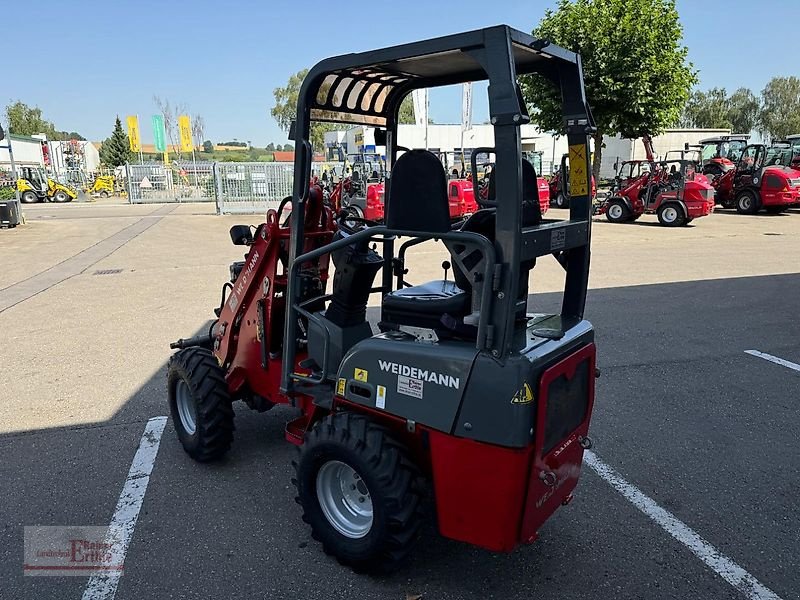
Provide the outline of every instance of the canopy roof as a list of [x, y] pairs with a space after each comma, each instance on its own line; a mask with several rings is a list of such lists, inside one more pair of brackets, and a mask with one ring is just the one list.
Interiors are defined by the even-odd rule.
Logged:
[[367, 52], [345, 55], [326, 59], [313, 68], [304, 82], [302, 96], [310, 108], [312, 120], [344, 122], [381, 126], [386, 126], [389, 109], [412, 90], [488, 79], [487, 68], [504, 67], [498, 60], [506, 56], [505, 49], [510, 45], [516, 75], [538, 72], [557, 82], [560, 69], [575, 74], [579, 60], [576, 54], [506, 26], [495, 27]]

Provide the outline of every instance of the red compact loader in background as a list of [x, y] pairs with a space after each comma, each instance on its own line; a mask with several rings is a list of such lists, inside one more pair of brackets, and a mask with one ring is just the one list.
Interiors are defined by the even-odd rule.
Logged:
[[[571, 197], [568, 183], [569, 181], [569, 154], [564, 154], [561, 159], [559, 168], [553, 175], [549, 183], [549, 196], [554, 205], [559, 208], [569, 208], [570, 200]], [[596, 183], [593, 175], [592, 177], [591, 184], [591, 195], [593, 200], [597, 194]]]
[[762, 144], [752, 144], [744, 149], [735, 168], [714, 179], [712, 183], [716, 191], [716, 201], [725, 208], [735, 208], [739, 214], [754, 214], [763, 209], [767, 212], [776, 214], [784, 212], [790, 207], [800, 202], [800, 172], [788, 166], [793, 162], [792, 150], [786, 145], [768, 147]]
[[712, 177], [719, 176], [732, 170], [738, 160], [750, 137], [749, 134], [730, 134], [700, 140], [702, 167], [703, 174]]
[[[595, 129], [585, 96], [580, 56], [504, 25], [374, 51], [329, 58], [312, 67], [302, 84], [291, 138], [296, 142], [293, 193], [254, 230], [245, 225], [231, 228], [232, 241], [247, 248], [244, 260], [234, 263], [209, 333], [175, 343], [168, 371], [168, 399], [176, 431], [185, 451], [198, 462], [218, 459], [230, 449], [234, 428], [234, 400], [261, 412], [283, 403], [298, 410], [285, 429], [286, 440], [298, 446], [294, 482], [303, 519], [324, 550], [360, 572], [390, 572], [410, 553], [427, 519], [433, 519], [441, 535], [498, 552], [535, 541], [540, 528], [558, 508], [569, 503], [578, 482], [594, 403], [596, 351], [593, 326], [583, 318], [589, 273], [591, 212], [588, 142]], [[437, 157], [425, 150], [408, 150], [398, 157], [397, 124], [401, 102], [413, 90], [488, 79], [488, 107], [493, 125], [495, 165], [480, 209], [455, 228], [449, 215], [446, 175]], [[387, 147], [385, 225], [348, 215], [334, 215], [317, 184], [310, 186], [312, 120], [369, 123], [377, 127], [376, 143]], [[542, 218], [534, 167], [521, 156], [521, 126], [530, 121], [516, 78], [539, 72], [562, 95], [563, 132], [575, 157], [570, 174], [572, 195], [568, 221], [545, 222]], [[567, 273], [559, 314], [527, 313], [529, 278], [539, 258], [553, 256]], [[414, 244], [437, 239], [451, 255], [453, 278], [411, 285], [406, 279], [405, 251]], [[372, 292], [382, 296], [377, 330], [367, 319], [366, 305]], [[230, 497], [231, 511], [250, 499]], [[330, 293], [331, 262], [335, 269]]]

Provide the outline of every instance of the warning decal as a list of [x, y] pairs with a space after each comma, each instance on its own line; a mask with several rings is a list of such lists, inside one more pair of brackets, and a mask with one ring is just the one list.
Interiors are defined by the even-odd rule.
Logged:
[[376, 407], [380, 409], [384, 409], [386, 400], [386, 386], [377, 385], [376, 403]]
[[337, 395], [342, 396], [345, 394], [346, 382], [345, 378], [340, 378], [338, 379], [337, 390]]
[[403, 376], [398, 376], [397, 385], [397, 392], [409, 396], [421, 399], [423, 397], [424, 385], [424, 381], [421, 379]]
[[588, 188], [586, 168], [586, 144], [569, 145], [570, 191], [570, 196], [580, 196], [588, 194]]
[[511, 402], [514, 404], [527, 404], [533, 402], [533, 393], [530, 385], [526, 382], [522, 388], [516, 392], [512, 398]]
[[355, 368], [354, 372], [354, 376], [355, 380], [363, 382], [368, 382], [368, 371], [363, 369]]

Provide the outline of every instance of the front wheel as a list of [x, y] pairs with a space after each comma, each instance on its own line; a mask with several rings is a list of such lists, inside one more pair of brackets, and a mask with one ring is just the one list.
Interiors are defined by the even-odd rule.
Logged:
[[629, 218], [629, 211], [623, 200], [611, 200], [606, 207], [606, 216], [608, 221], [614, 223], [621, 223], [627, 221]]
[[174, 426], [185, 451], [194, 459], [200, 462], [208, 462], [222, 457], [229, 449], [232, 443], [234, 426], [234, 413], [224, 374], [213, 354], [207, 348], [191, 347], [179, 351], [170, 358], [168, 369], [168, 399]]
[[567, 197], [563, 193], [559, 193], [556, 198], [556, 206], [559, 208], [568, 208], [569, 206], [569, 201]]
[[668, 203], [660, 206], [657, 211], [657, 217], [660, 224], [669, 227], [676, 227], [684, 225], [686, 222], [686, 217], [681, 206], [673, 203]]
[[423, 501], [423, 480], [417, 469], [407, 456], [405, 449], [390, 437], [388, 430], [363, 416], [349, 413], [338, 413], [327, 417], [316, 424], [306, 436], [299, 458], [295, 463], [296, 477], [293, 481], [298, 493], [296, 500], [303, 508], [303, 520], [311, 526], [312, 537], [322, 543], [324, 551], [358, 572], [383, 573], [394, 571], [409, 553], [420, 534], [424, 520]]
[[71, 201], [71, 197], [67, 193], [62, 190], [57, 190], [53, 197], [53, 201], [59, 203], [65, 203]]
[[35, 203], [39, 201], [39, 198], [35, 192], [31, 191], [26, 191], [21, 194], [20, 201], [23, 203]]
[[735, 204], [737, 212], [741, 214], [746, 214], [750, 215], [755, 214], [758, 210], [758, 200], [753, 192], [749, 190], [745, 190], [736, 195]]

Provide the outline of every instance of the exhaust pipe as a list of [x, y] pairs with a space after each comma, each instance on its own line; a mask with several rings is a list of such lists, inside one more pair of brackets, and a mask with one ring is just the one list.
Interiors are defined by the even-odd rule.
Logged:
[[170, 342], [170, 349], [183, 349], [191, 347], [204, 347], [210, 349], [212, 348], [212, 337], [208, 332], [207, 334], [199, 335], [185, 339], [182, 338], [174, 342]]

